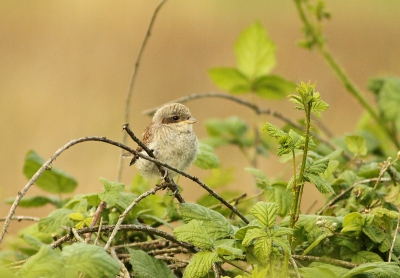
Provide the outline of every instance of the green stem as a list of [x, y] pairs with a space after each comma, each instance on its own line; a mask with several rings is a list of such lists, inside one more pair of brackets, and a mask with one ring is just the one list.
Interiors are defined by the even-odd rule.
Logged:
[[361, 90], [360, 91], [357, 87], [336, 61], [332, 55], [326, 47], [321, 35], [307, 17], [301, 4], [302, 0], [295, 0], [297, 10], [301, 19], [313, 41], [317, 47], [319, 51], [333, 71], [337, 76], [349, 93], [354, 96], [361, 105], [362, 105], [376, 122], [378, 125], [386, 134], [396, 147], [398, 149], [400, 149], [400, 144], [397, 140], [395, 135], [391, 131], [384, 120], [379, 116], [373, 108], [368, 102], [365, 98]]

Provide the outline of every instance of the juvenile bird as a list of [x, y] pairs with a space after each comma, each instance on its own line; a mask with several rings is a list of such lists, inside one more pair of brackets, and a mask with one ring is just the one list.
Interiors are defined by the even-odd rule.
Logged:
[[[199, 151], [197, 138], [193, 130], [193, 124], [197, 122], [195, 118], [191, 116], [189, 109], [184, 105], [177, 103], [172, 103], [159, 108], [156, 112], [151, 123], [146, 128], [144, 132], [142, 141], [149, 149], [153, 150], [153, 153], [157, 159], [173, 167], [183, 171], [190, 166], [195, 159]], [[154, 163], [139, 157], [134, 157], [129, 165], [135, 164], [141, 175], [147, 179], [151, 179], [156, 177], [160, 178], [162, 176]], [[177, 173], [166, 168], [171, 178], [175, 177]], [[136, 151], [146, 154], [142, 148], [138, 147]]]

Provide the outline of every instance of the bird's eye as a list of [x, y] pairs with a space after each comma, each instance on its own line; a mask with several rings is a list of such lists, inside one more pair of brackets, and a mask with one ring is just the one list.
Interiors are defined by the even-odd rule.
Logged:
[[174, 116], [171, 118], [175, 121], [179, 120], [179, 117], [178, 116]]

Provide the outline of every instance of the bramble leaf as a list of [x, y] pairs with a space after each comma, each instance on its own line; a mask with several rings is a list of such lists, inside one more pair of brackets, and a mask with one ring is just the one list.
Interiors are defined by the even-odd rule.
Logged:
[[103, 178], [100, 178], [100, 180], [104, 186], [104, 191], [102, 192], [98, 195], [101, 201], [105, 201], [108, 206], [111, 207], [115, 207], [115, 206], [119, 207], [124, 210], [125, 209], [133, 202], [136, 196], [134, 194], [126, 193], [124, 191], [124, 184], [115, 182], [111, 182]]
[[221, 67], [219, 68], [213, 68], [208, 71], [208, 73], [213, 82], [220, 88], [229, 92], [233, 94], [247, 93], [251, 91], [251, 86], [250, 82], [247, 77], [236, 68], [225, 68]]
[[273, 227], [275, 224], [278, 211], [278, 207], [276, 203], [257, 202], [253, 207], [252, 206], [251, 212], [258, 220], [264, 227], [269, 228]]
[[38, 224], [38, 228], [40, 232], [49, 233], [55, 233], [63, 226], [73, 227], [74, 225], [73, 221], [71, 220], [69, 216], [73, 211], [69, 209], [62, 208], [53, 211], [46, 217], [40, 219]]
[[269, 99], [281, 99], [287, 96], [291, 92], [295, 91], [296, 84], [281, 77], [276, 75], [265, 75], [260, 77], [255, 80], [252, 89], [258, 96]]
[[216, 168], [220, 166], [220, 161], [218, 157], [216, 155], [213, 148], [205, 143], [199, 142], [199, 149], [200, 151], [195, 160], [194, 163], [196, 166], [202, 169], [212, 169]]
[[352, 136], [346, 136], [345, 140], [347, 147], [352, 154], [364, 156], [368, 153], [367, 152], [366, 142], [365, 139], [363, 137], [355, 135], [350, 135]]
[[219, 255], [215, 253], [210, 251], [202, 251], [197, 253], [191, 258], [190, 262], [186, 268], [183, 277], [186, 278], [198, 278], [202, 277], [207, 274], [208, 271], [210, 270], [213, 263], [223, 261], [217, 256]]
[[208, 232], [204, 225], [202, 221], [195, 220], [191, 220], [190, 222], [184, 225], [175, 228], [173, 232], [176, 237], [180, 241], [188, 242], [196, 246], [204, 249], [208, 249], [212, 247], [214, 240]]

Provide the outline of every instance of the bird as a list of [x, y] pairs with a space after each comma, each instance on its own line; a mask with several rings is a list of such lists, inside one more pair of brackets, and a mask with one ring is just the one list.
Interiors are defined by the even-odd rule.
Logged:
[[[153, 151], [154, 156], [159, 160], [179, 170], [184, 171], [194, 162], [199, 151], [198, 139], [193, 130], [193, 124], [198, 121], [191, 115], [189, 108], [179, 103], [172, 103], [163, 106], [156, 111], [150, 124], [145, 129], [142, 135], [142, 141], [149, 149]], [[135, 164], [140, 174], [146, 179], [163, 178], [154, 163], [145, 159], [135, 156], [129, 165]], [[170, 178], [173, 178], [179, 174], [174, 171], [167, 170]], [[140, 153], [147, 154], [140, 146], [135, 150]]]

